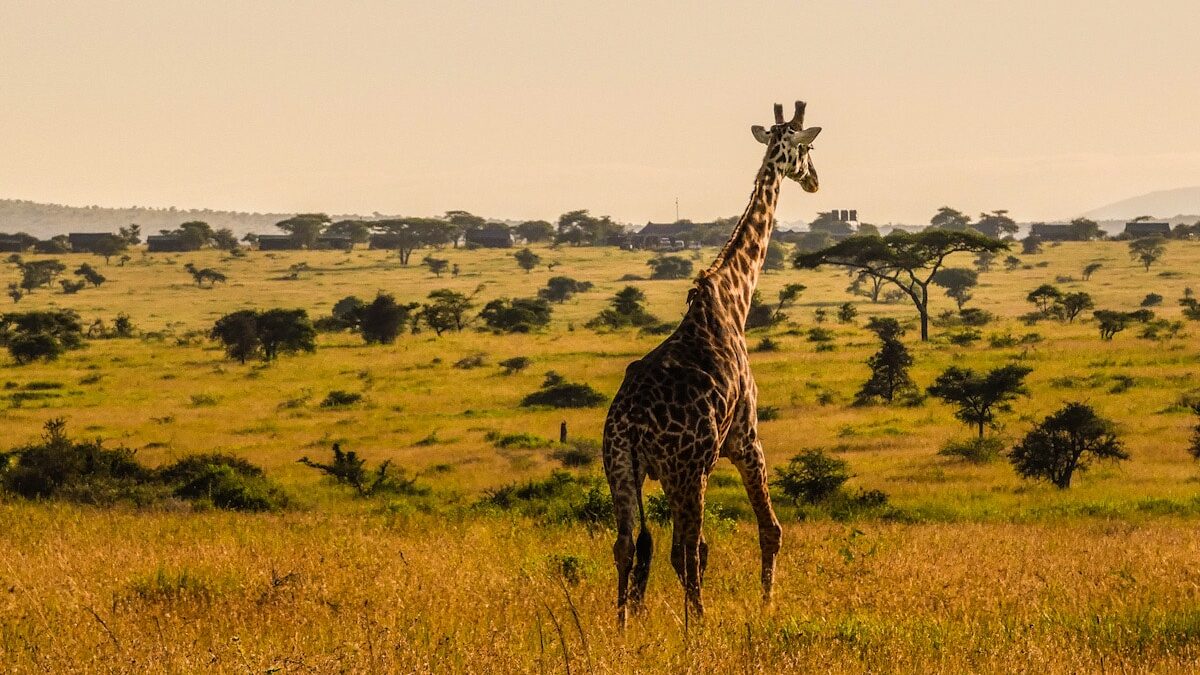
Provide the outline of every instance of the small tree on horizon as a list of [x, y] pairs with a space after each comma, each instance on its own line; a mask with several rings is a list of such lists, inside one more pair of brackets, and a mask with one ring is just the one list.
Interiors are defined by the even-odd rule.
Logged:
[[1011, 451], [1009, 457], [1017, 473], [1025, 478], [1048, 480], [1059, 489], [1068, 489], [1075, 471], [1084, 471], [1093, 459], [1118, 461], [1130, 459], [1111, 422], [1097, 415], [1089, 405], [1073, 401], [1047, 417], [1025, 436]]

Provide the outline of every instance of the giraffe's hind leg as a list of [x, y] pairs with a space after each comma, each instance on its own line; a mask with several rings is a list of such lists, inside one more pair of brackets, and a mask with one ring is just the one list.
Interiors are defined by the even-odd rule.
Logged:
[[684, 589], [686, 606], [700, 619], [704, 615], [701, 593], [702, 564], [701, 548], [704, 498], [705, 478], [702, 474], [697, 481], [665, 482], [663, 486], [671, 505], [673, 525], [672, 563]]
[[[617, 527], [617, 538], [612, 549], [617, 575], [617, 615], [618, 625], [624, 627], [626, 621], [627, 605], [632, 604], [635, 611], [640, 608], [649, 571], [650, 546], [649, 533], [644, 530], [635, 542], [634, 532], [639, 520], [638, 487], [631, 462], [621, 460], [630, 456], [626, 452], [612, 452], [616, 444], [610, 443], [606, 450], [606, 472], [612, 497]], [[632, 573], [634, 584], [631, 590], [629, 581]]]

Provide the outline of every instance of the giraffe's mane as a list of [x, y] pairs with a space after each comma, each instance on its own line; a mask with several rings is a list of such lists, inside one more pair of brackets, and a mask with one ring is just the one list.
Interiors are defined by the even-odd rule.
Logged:
[[716, 272], [724, 265], [738, 238], [748, 225], [755, 202], [754, 197], [767, 179], [770, 172], [766, 170], [769, 165], [766, 162], [756, 177], [750, 200], [727, 240], [709, 267], [697, 276], [696, 282]]

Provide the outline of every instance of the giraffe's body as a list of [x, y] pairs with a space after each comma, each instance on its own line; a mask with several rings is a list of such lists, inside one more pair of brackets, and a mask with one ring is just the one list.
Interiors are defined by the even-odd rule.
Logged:
[[[806, 149], [819, 130], [802, 130], [803, 104], [797, 103], [797, 116], [786, 125], [777, 106], [777, 124], [768, 131], [756, 126], [755, 137], [768, 145], [766, 157], [757, 175], [749, 205], [713, 265], [699, 275], [688, 298], [688, 310], [676, 331], [654, 350], [628, 367], [625, 378], [611, 405], [604, 428], [603, 458], [617, 517], [618, 539], [613, 549], [618, 573], [618, 620], [623, 624], [627, 599], [638, 608], [644, 596], [652, 547], [641, 500], [641, 487], [646, 477], [660, 481], [670, 505], [673, 523], [672, 564], [683, 585], [689, 608], [702, 614], [700, 586], [708, 555], [701, 531], [706, 480], [720, 457], [727, 457], [740, 471], [759, 525], [764, 599], [770, 599], [781, 530], [770, 502], [764, 456], [757, 435], [757, 389], [750, 367], [743, 326], [765, 257], [781, 182], [785, 176], [797, 180], [810, 192], [817, 190], [817, 179]], [[641, 531], [635, 543], [633, 532], [640, 519]], [[627, 586], [632, 573], [633, 589]]]

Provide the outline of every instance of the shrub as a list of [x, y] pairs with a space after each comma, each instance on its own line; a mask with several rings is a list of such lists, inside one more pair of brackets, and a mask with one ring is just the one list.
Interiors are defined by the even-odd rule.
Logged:
[[850, 476], [847, 462], [829, 456], [819, 449], [811, 449], [802, 452], [791, 458], [786, 466], [775, 468], [776, 478], [771, 482], [796, 504], [803, 502], [813, 504], [820, 503], [839, 491]]
[[599, 315], [585, 324], [588, 328], [597, 329], [619, 329], [629, 327], [643, 327], [658, 323], [658, 319], [647, 312], [644, 306], [645, 296], [641, 290], [632, 286], [627, 286], [611, 298], [609, 307], [601, 311]]
[[485, 355], [481, 353], [477, 353], [461, 358], [451, 366], [457, 369], [467, 370], [482, 367], [485, 361]]
[[763, 337], [757, 344], [753, 350], [757, 352], [769, 352], [778, 351], [780, 347], [778, 342], [769, 337]]
[[584, 468], [592, 465], [599, 460], [601, 453], [601, 444], [597, 441], [590, 439], [578, 439], [570, 441], [551, 452], [551, 457], [567, 468]]
[[1125, 460], [1130, 457], [1117, 437], [1112, 423], [1098, 416], [1089, 405], [1073, 402], [1047, 417], [1025, 436], [1011, 451], [1010, 460], [1018, 474], [1025, 478], [1046, 479], [1060, 489], [1068, 488], [1075, 471], [1085, 470], [1091, 459]]
[[989, 463], [999, 458], [1003, 451], [1005, 445], [1001, 439], [994, 437], [987, 437], [983, 438], [972, 438], [960, 441], [950, 441], [938, 451], [938, 455], [958, 458], [977, 464]]
[[578, 477], [564, 471], [554, 471], [547, 479], [519, 484], [511, 484], [485, 491], [484, 496], [477, 502], [477, 506], [511, 511], [547, 522], [560, 523], [580, 522], [591, 525], [610, 522], [613, 517], [612, 501], [607, 488], [598, 479]]
[[156, 471], [144, 467], [135, 460], [133, 451], [125, 448], [106, 449], [99, 441], [73, 441], [66, 434], [64, 420], [56, 419], [47, 422], [42, 442], [20, 447], [0, 457], [0, 485], [12, 493], [28, 498], [59, 498], [83, 503], [106, 504], [118, 501], [149, 503], [171, 497], [208, 504], [217, 508], [256, 511], [274, 510], [287, 506], [286, 494], [266, 478], [261, 469], [239, 458], [221, 454], [190, 455]]
[[977, 329], [968, 328], [947, 334], [947, 340], [952, 344], [959, 346], [968, 346], [982, 339], [982, 333]]
[[488, 302], [479, 315], [489, 327], [499, 331], [514, 333], [527, 333], [549, 325], [552, 310], [548, 301], [541, 298], [518, 298], [510, 300], [502, 298]]
[[757, 409], [757, 419], [760, 421], [772, 421], [780, 418], [780, 412], [778, 406], [764, 406], [760, 405]]
[[207, 502], [218, 508], [248, 511], [270, 511], [284, 508], [289, 503], [286, 495], [276, 486], [264, 477], [261, 469], [238, 459], [220, 455], [203, 455], [186, 458], [164, 470], [164, 476], [173, 475], [169, 482], [175, 483], [171, 494], [182, 499]]
[[495, 448], [508, 450], [517, 449], [527, 450], [553, 447], [556, 443], [550, 439], [527, 433], [504, 434], [493, 431], [486, 434], [485, 439], [493, 444]]
[[329, 392], [325, 398], [320, 402], [320, 407], [325, 408], [343, 407], [358, 404], [363, 400], [363, 396], [358, 393], [339, 390], [334, 390]]
[[1164, 299], [1162, 295], [1157, 293], [1148, 293], [1143, 299], [1140, 304], [1141, 307], [1152, 307], [1161, 305]]
[[989, 311], [977, 308], [966, 308], [959, 311], [959, 317], [962, 324], [966, 326], [978, 327], [986, 325], [995, 319], [995, 315]]
[[355, 451], [343, 451], [338, 443], [332, 445], [333, 459], [329, 464], [311, 461], [307, 456], [300, 458], [298, 462], [334, 478], [337, 483], [352, 486], [359, 496], [366, 497], [387, 493], [420, 496], [431, 492], [428, 488], [418, 485], [415, 478], [409, 478], [402, 472], [391, 471], [391, 460], [382, 462], [375, 470], [369, 470], [364, 459], [360, 458]]
[[692, 262], [680, 256], [665, 256], [661, 255], [648, 261], [648, 264], [652, 270], [651, 279], [685, 279], [691, 276], [693, 267]]
[[564, 382], [545, 386], [539, 390], [524, 397], [521, 402], [521, 407], [542, 406], [548, 406], [556, 408], [585, 408], [598, 406], [607, 400], [606, 396], [586, 384]]
[[81, 501], [96, 501], [86, 496], [106, 494], [119, 498], [123, 495], [132, 495], [140, 484], [146, 482], [151, 473], [134, 460], [134, 451], [126, 448], [105, 448], [99, 440], [87, 441], [74, 441], [67, 436], [65, 419], [57, 418], [46, 421], [41, 442], [19, 447], [0, 457], [0, 480], [6, 490], [27, 499], [59, 497], [65, 490], [70, 492]]
[[522, 371], [532, 364], [532, 360], [528, 357], [522, 356], [517, 356], [501, 361], [498, 365], [504, 369], [504, 375], [512, 375]]

